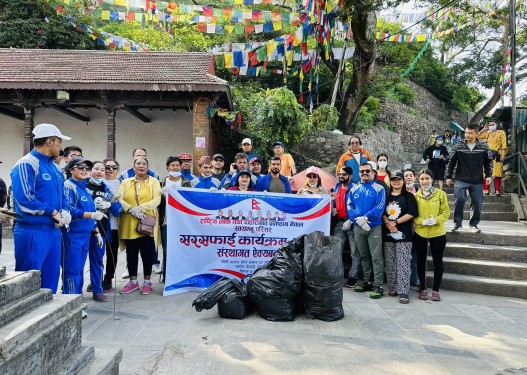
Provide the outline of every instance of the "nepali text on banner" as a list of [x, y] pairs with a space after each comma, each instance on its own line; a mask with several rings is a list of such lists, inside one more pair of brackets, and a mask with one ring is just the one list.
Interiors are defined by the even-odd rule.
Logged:
[[189, 291], [202, 291], [224, 276], [242, 280], [270, 260], [276, 251], [292, 239], [317, 230], [329, 235], [330, 227], [330, 195], [320, 195], [301, 196], [286, 194], [232, 191], [215, 191], [181, 188], [173, 188], [167, 191], [167, 254], [165, 287], [163, 292], [164, 296]]

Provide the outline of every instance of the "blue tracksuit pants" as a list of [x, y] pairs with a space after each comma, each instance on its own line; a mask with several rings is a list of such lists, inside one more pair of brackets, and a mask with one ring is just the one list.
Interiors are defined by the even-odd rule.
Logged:
[[16, 224], [14, 230], [15, 262], [15, 271], [41, 270], [41, 288], [50, 288], [55, 295], [57, 291], [60, 273], [61, 243], [61, 236], [60, 229], [47, 225], [35, 225], [30, 228]]
[[[91, 236], [90, 240], [89, 249], [90, 275], [92, 290], [94, 294], [103, 292], [102, 284], [103, 270], [104, 268], [103, 259], [105, 251], [105, 246], [103, 243], [103, 247], [99, 247], [97, 244], [97, 240], [95, 236]], [[106, 240], [103, 236], [103, 238], [105, 244]]]
[[64, 262], [63, 266], [64, 282], [64, 294], [82, 294], [84, 268], [89, 250], [91, 232], [74, 232], [70, 231], [67, 235], [67, 240], [65, 241]]

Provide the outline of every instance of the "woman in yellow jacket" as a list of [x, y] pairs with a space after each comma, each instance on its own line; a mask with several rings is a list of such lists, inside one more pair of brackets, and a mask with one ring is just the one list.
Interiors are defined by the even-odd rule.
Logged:
[[[141, 294], [146, 295], [152, 293], [152, 285], [150, 279], [152, 271], [152, 255], [155, 251], [158, 240], [159, 224], [157, 208], [161, 200], [161, 190], [159, 181], [155, 178], [148, 175], [148, 160], [144, 157], [138, 157], [134, 159], [133, 168], [136, 176], [124, 180], [119, 187], [120, 202], [122, 206], [119, 224], [119, 232], [120, 240], [124, 242], [120, 247], [126, 249], [130, 281], [119, 293], [126, 294], [139, 289], [137, 277], [138, 259], [140, 253], [143, 265], [144, 282], [140, 290]], [[138, 220], [144, 218], [145, 214], [157, 217], [153, 236], [141, 234], [136, 231]]]
[[444, 225], [450, 214], [446, 193], [444, 191], [433, 188], [434, 174], [429, 170], [422, 170], [418, 173], [418, 177], [421, 187], [415, 195], [418, 209], [418, 216], [414, 218], [415, 229], [414, 238], [414, 245], [417, 255], [417, 267], [420, 284], [419, 300], [428, 300], [428, 291], [426, 287], [426, 269], [428, 244], [429, 242], [434, 266], [434, 278], [432, 296], [432, 301], [440, 301], [439, 288], [442, 280], [443, 272], [443, 256], [446, 244], [446, 233]]

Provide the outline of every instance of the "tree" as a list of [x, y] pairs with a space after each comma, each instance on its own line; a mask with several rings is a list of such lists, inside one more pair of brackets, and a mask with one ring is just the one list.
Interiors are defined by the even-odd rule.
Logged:
[[[52, 9], [45, 0], [0, 0], [0, 25], [6, 25], [10, 27], [0, 27], [0, 48], [35, 48], [58, 49], [100, 49], [105, 47], [99, 45], [84, 32], [77, 32], [71, 24], [65, 21], [65, 18]], [[87, 18], [77, 12], [70, 14], [73, 23], [79, 23]]]

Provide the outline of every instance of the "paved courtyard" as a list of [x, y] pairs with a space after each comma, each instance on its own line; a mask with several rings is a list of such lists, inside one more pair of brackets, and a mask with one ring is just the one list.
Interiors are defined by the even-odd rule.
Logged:
[[[386, 296], [379, 300], [371, 300], [367, 294], [357, 293], [348, 289], [344, 290], [345, 319], [335, 322], [311, 320], [302, 315], [293, 322], [269, 322], [254, 314], [241, 321], [223, 319], [218, 316], [216, 308], [198, 313], [190, 306], [197, 293], [188, 293], [167, 297], [161, 296], [162, 286], [155, 276], [154, 293], [144, 297], [137, 292], [129, 295], [109, 294], [109, 303], [98, 303], [93, 301], [90, 294], [84, 293], [89, 315], [82, 323], [84, 344], [100, 347], [123, 347], [124, 353], [120, 374], [317, 374], [511, 374], [505, 369], [513, 369], [512, 373], [527, 374], [527, 300], [442, 291], [442, 302], [418, 301], [416, 290], [410, 293], [410, 305], [400, 305], [397, 298]], [[4, 249], [0, 257], [0, 263], [14, 270], [13, 243], [12, 239], [4, 239]], [[124, 269], [124, 255], [119, 259], [118, 274], [118, 289], [126, 282], [120, 276]], [[115, 318], [113, 312], [115, 298], [116, 304]]]

